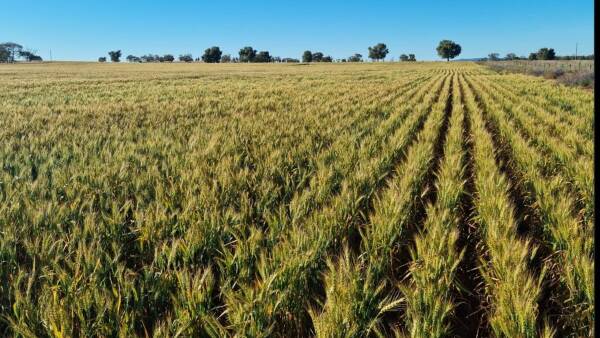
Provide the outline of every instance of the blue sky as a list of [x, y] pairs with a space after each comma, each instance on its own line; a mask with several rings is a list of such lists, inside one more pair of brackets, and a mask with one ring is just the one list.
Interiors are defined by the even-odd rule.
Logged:
[[440, 39], [451, 39], [461, 44], [463, 52], [458, 58], [482, 57], [493, 51], [503, 55], [509, 52], [525, 55], [542, 47], [553, 47], [558, 55], [574, 54], [575, 42], [579, 42], [579, 54], [593, 54], [594, 22], [593, 11], [594, 5], [592, 0], [466, 1], [370, 1], [366, 0], [326, 1], [236, 1], [177, 1], [105, 0], [101, 1], [71, 0], [38, 1], [20, 0], [0, 0], [0, 41], [14, 41], [38, 51], [41, 56], [48, 60], [50, 49], [54, 60], [95, 60], [109, 50], [121, 49], [124, 55], [192, 53], [196, 58], [205, 48], [215, 45], [220, 46], [225, 53], [236, 54], [241, 47], [249, 45], [258, 50], [268, 50], [275, 56], [299, 58], [304, 50], [321, 51], [336, 58], [343, 58], [357, 52], [366, 55], [368, 46], [380, 42], [385, 42], [390, 50], [389, 57], [397, 58], [402, 53], [414, 53], [419, 60], [437, 60], [435, 48]]

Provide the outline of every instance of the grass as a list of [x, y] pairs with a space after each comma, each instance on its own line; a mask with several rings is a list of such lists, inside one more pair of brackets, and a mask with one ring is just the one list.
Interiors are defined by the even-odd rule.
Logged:
[[570, 86], [578, 86], [593, 89], [595, 80], [594, 60], [567, 60], [545, 61], [537, 61], [519, 60], [517, 61], [491, 61], [481, 62], [481, 64], [486, 66], [493, 70], [498, 72], [515, 73], [522, 73], [535, 76], [540, 76], [549, 79], [554, 79], [563, 84]]

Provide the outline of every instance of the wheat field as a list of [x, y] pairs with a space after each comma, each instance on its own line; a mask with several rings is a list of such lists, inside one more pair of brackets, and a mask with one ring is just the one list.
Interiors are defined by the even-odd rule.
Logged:
[[416, 63], [300, 64], [129, 64], [61, 63], [0, 65], [0, 336], [39, 337], [290, 337], [301, 336], [336, 337], [394, 336], [407, 337], [487, 336], [504, 337], [594, 336], [594, 196], [593, 183], [594, 93], [519, 74], [499, 75], [473, 63], [420, 62]]

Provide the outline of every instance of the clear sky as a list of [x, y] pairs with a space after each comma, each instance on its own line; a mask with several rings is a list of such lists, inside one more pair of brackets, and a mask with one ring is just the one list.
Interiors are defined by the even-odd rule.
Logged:
[[269, 50], [273, 56], [300, 58], [303, 50], [320, 51], [335, 58], [343, 58], [358, 52], [366, 56], [368, 46], [380, 42], [386, 43], [390, 51], [389, 57], [397, 59], [401, 53], [414, 53], [419, 60], [437, 60], [435, 48], [441, 39], [450, 39], [460, 43], [463, 51], [459, 58], [483, 57], [491, 52], [525, 54], [543, 47], [553, 47], [558, 55], [575, 54], [575, 42], [579, 42], [579, 54], [593, 54], [594, 27], [593, 0], [435, 1], [369, 0], [289, 1], [285, 0], [227, 1], [202, 1], [180, 0], [173, 1], [111, 0], [94, 1], [76, 0], [31, 1], [27, 0], [0, 0], [0, 42], [13, 41], [36, 50], [44, 59], [48, 59], [50, 49], [54, 60], [96, 60], [110, 50], [121, 49], [125, 55], [192, 53], [196, 58], [207, 47], [217, 45], [226, 53], [236, 55], [241, 47], [249, 45], [258, 50]]

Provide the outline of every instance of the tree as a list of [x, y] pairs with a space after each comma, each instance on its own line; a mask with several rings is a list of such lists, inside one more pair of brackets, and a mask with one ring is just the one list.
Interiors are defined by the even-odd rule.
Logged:
[[222, 55], [221, 59], [221, 63], [229, 63], [233, 60], [232, 59], [230, 54], [226, 54]]
[[537, 55], [537, 59], [540, 60], [554, 60], [556, 56], [555, 53], [554, 49], [550, 48], [542, 48], [538, 50]]
[[415, 54], [409, 54], [409, 58], [408, 61], [415, 62], [416, 62], [416, 58]]
[[537, 60], [537, 54], [532, 52], [532, 53], [529, 54], [528, 59], [531, 60]]
[[192, 54], [184, 54], [179, 56], [179, 61], [182, 62], [193, 62], [194, 60]]
[[267, 51], [259, 51], [261, 52], [257, 53], [254, 59], [254, 62], [263, 63], [267, 63], [272, 61], [272, 57], [271, 57], [269, 52]]
[[448, 61], [456, 57], [457, 56], [461, 53], [461, 46], [458, 44], [450, 40], [442, 40], [439, 44], [436, 50], [437, 50], [438, 55], [442, 58], [448, 59], [446, 60]]
[[333, 62], [333, 60], [331, 56], [326, 56], [322, 58], [321, 61], [322, 62], [329, 62], [329, 63]]
[[121, 55], [121, 50], [116, 50], [118, 51], [112, 51], [108, 52], [109, 57], [110, 55], [111, 62], [120, 62], [120, 58], [122, 54]]
[[23, 49], [23, 46], [17, 43], [11, 42], [7, 42], [0, 44], [0, 49], [4, 50], [3, 54], [7, 55], [6, 60], [6, 62], [14, 62], [19, 54]]
[[404, 54], [403, 54], [401, 55], [400, 56], [400, 61], [408, 61], [409, 59], [408, 55]]
[[35, 51], [27, 50], [20, 50], [18, 53], [19, 57], [24, 59], [28, 62], [35, 61], [42, 61], [42, 58], [39, 56], [35, 54]]
[[307, 63], [312, 62], [313, 60], [311, 51], [307, 50], [303, 52], [302, 58], [302, 62]]
[[368, 48], [369, 53], [369, 57], [373, 60], [383, 60], [389, 52], [388, 48], [387, 47], [384, 43], [379, 43], [374, 46]]
[[312, 54], [312, 62], [322, 62], [324, 55], [324, 54], [320, 52], [316, 52]]
[[499, 60], [500, 56], [499, 58], [499, 53], [491, 53], [489, 54], [488, 55], [488, 60], [492, 61], [496, 61]]
[[173, 55], [169, 54], [165, 54], [162, 58], [163, 62], [172, 62], [176, 59], [175, 58]]
[[281, 62], [286, 63], [299, 63], [300, 61], [300, 60], [293, 58], [282, 58]]
[[161, 57], [157, 56], [159, 55], [146, 54], [148, 55], [143, 55], [140, 59], [144, 62], [156, 62], [160, 61]]
[[107, 61], [107, 58], [105, 57], [99, 57], [98, 60], [98, 62], [103, 63]]
[[221, 59], [222, 53], [222, 52], [218, 46], [212, 46], [214, 47], [207, 48], [201, 58], [203, 62], [210, 63], [219, 63]]
[[8, 62], [10, 57], [10, 52], [4, 46], [0, 45], [0, 62]]
[[508, 60], [518, 60], [518, 56], [514, 53], [507, 53], [505, 59]]
[[352, 57], [351, 55], [348, 59], [348, 62], [362, 62], [362, 55], [357, 53], [355, 53]]
[[139, 57], [131, 55], [128, 55], [126, 58], [127, 61], [130, 62], [141, 62], [141, 59]]
[[256, 56], [256, 50], [249, 46], [247, 46], [239, 50], [239, 58], [240, 62], [254, 62], [254, 60]]

